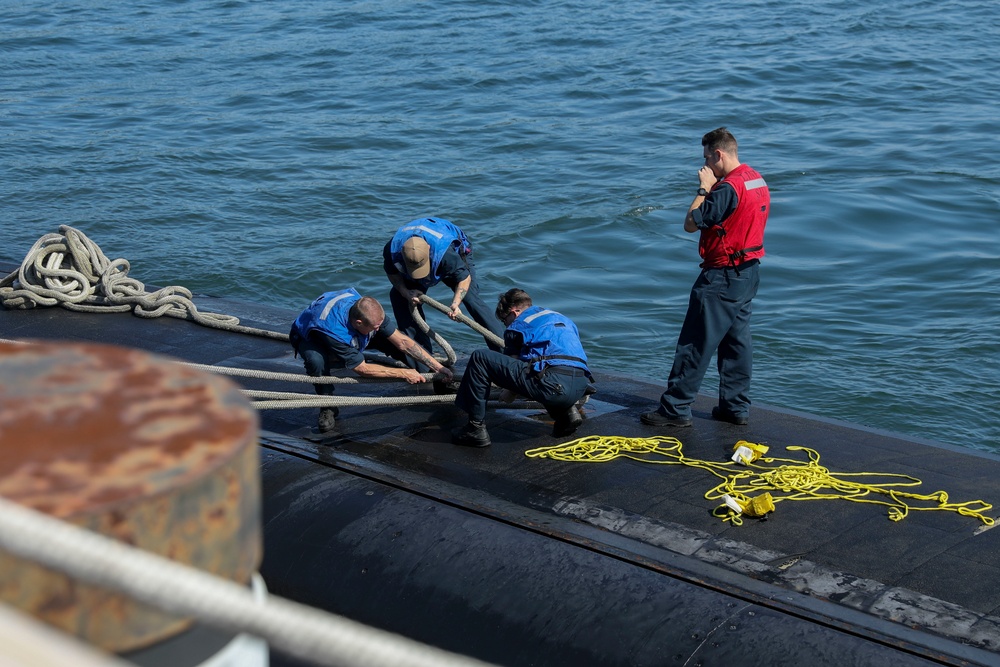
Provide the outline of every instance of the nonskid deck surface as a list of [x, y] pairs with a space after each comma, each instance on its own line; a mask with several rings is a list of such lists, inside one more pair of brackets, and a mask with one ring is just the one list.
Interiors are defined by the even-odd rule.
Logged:
[[[261, 413], [264, 446], [383, 483], [465, 510], [797, 616], [899, 644], [915, 643], [974, 664], [996, 660], [1000, 589], [1000, 530], [984, 530], [981, 521], [949, 512], [912, 512], [904, 521], [890, 522], [884, 506], [838, 501], [782, 502], [765, 521], [747, 519], [737, 527], [711, 515], [718, 502], [703, 495], [719, 481], [701, 469], [620, 459], [605, 463], [563, 462], [525, 457], [524, 451], [594, 434], [633, 437], [671, 435], [680, 439], [687, 458], [727, 461], [737, 440], [766, 443], [774, 456], [803, 457], [783, 451], [792, 444], [819, 451], [823, 465], [833, 471], [907, 474], [922, 480], [921, 494], [944, 489], [953, 502], [981, 499], [996, 504], [1000, 457], [883, 432], [790, 411], [754, 405], [749, 426], [736, 426], [711, 420], [712, 399], [699, 396], [691, 429], [660, 430], [639, 424], [638, 414], [654, 407], [663, 386], [595, 369], [598, 392], [585, 407], [586, 420], [574, 436], [558, 440], [550, 436], [551, 424], [540, 410], [491, 410], [487, 420], [493, 446], [481, 450], [450, 445], [449, 431], [465, 418], [452, 405], [341, 408], [336, 431], [324, 438], [315, 431], [316, 409], [270, 410]], [[83, 314], [57, 307], [22, 311], [0, 310], [0, 337], [87, 341], [130, 346], [199, 363], [301, 373], [301, 365], [284, 342], [210, 329], [172, 318], [144, 319], [127, 314]], [[208, 298], [209, 310], [241, 316], [243, 324], [284, 332], [295, 312]], [[432, 394], [430, 386], [369, 385], [338, 387], [338, 395]], [[240, 382], [249, 388], [310, 392], [310, 386], [254, 380]]]

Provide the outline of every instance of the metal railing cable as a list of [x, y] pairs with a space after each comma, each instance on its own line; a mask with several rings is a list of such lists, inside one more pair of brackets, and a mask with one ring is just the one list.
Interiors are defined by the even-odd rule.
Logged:
[[486, 663], [439, 649], [286, 599], [272, 596], [259, 600], [249, 588], [65, 522], [0, 497], [0, 549], [19, 557], [67, 574], [74, 579], [124, 594], [136, 600], [177, 615], [195, 618], [208, 625], [236, 633], [246, 633], [262, 638], [272, 647], [295, 658], [326, 667], [486, 667]]

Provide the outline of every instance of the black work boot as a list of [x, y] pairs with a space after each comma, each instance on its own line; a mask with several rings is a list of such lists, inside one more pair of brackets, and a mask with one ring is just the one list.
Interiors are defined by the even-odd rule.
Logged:
[[577, 408], [582, 408], [583, 405], [587, 403], [589, 399], [593, 394], [597, 393], [597, 387], [592, 383], [588, 383], [583, 396], [581, 398], [576, 404]]
[[569, 408], [564, 415], [556, 418], [553, 427], [552, 436], [557, 437], [563, 437], [572, 435], [583, 422], [583, 418], [578, 408], [574, 405]]
[[689, 427], [693, 424], [691, 417], [673, 416], [669, 416], [658, 410], [653, 411], [644, 413], [640, 417], [640, 421], [644, 424], [659, 427]]
[[320, 409], [318, 424], [318, 429], [320, 433], [327, 433], [334, 430], [336, 421], [339, 411], [337, 407], [325, 407]]
[[719, 406], [714, 406], [711, 414], [713, 419], [726, 422], [737, 425], [744, 425], [748, 424], [748, 415], [745, 413], [733, 413]]
[[465, 426], [452, 431], [452, 443], [456, 445], [481, 448], [492, 445], [484, 422], [470, 420]]

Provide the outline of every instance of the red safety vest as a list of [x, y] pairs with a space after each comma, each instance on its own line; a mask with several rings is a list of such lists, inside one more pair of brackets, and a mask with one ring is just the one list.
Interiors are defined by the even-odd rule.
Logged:
[[769, 190], [764, 180], [758, 172], [747, 165], [741, 164], [715, 185], [712, 190], [727, 182], [735, 191], [738, 203], [734, 212], [719, 225], [702, 230], [699, 245], [699, 253], [704, 260], [701, 266], [707, 268], [737, 266], [747, 261], [764, 256], [763, 239], [770, 206]]

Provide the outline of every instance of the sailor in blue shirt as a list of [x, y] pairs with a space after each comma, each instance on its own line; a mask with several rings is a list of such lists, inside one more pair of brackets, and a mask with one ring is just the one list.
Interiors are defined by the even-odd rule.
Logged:
[[[472, 247], [463, 231], [451, 222], [442, 218], [420, 218], [401, 226], [383, 249], [383, 268], [393, 287], [389, 294], [392, 310], [399, 327], [429, 352], [433, 351], [430, 337], [416, 326], [411, 314], [410, 304], [416, 305], [422, 317], [423, 313], [419, 297], [441, 281], [455, 292], [450, 304], [449, 318], [458, 319], [460, 305], [464, 303], [472, 319], [500, 338], [503, 330], [493, 318], [492, 313], [481, 297], [474, 264], [471, 259]], [[489, 348], [499, 350], [497, 346], [487, 341]]]
[[478, 447], [490, 446], [491, 442], [485, 426], [486, 407], [491, 384], [541, 403], [555, 420], [552, 435], [558, 438], [572, 434], [582, 422], [582, 416], [576, 406], [593, 380], [576, 326], [570, 319], [556, 312], [532, 305], [531, 297], [523, 290], [514, 288], [501, 295], [496, 310], [496, 318], [508, 327], [504, 333], [505, 349], [501, 352], [477, 349], [469, 359], [456, 399], [456, 405], [469, 414], [468, 424], [452, 432], [452, 443], [460, 445]]
[[[363, 377], [401, 378], [413, 385], [427, 381], [422, 374], [412, 368], [395, 368], [365, 361], [364, 351], [370, 347], [406, 364], [406, 356], [442, 375], [444, 381], [452, 381], [452, 372], [441, 364], [412, 339], [399, 330], [378, 301], [370, 296], [361, 296], [353, 287], [342, 290], [326, 292], [312, 302], [296, 319], [289, 334], [290, 341], [297, 354], [302, 356], [306, 372], [312, 377], [329, 376], [332, 369], [349, 369]], [[320, 409], [319, 432], [327, 432], [333, 429], [338, 410], [334, 407]], [[321, 395], [331, 395], [335, 392], [333, 384], [315, 384], [315, 391]]]

